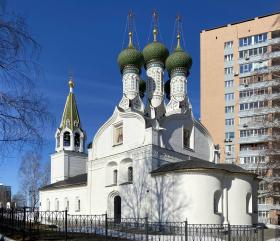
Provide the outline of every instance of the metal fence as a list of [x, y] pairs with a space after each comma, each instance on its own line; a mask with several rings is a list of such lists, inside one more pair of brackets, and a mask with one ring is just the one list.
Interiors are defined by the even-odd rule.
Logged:
[[262, 227], [250, 226], [224, 225], [200, 224], [189, 224], [187, 221], [183, 222], [154, 222], [146, 218], [137, 219], [129, 218], [116, 219], [108, 218], [106, 214], [102, 215], [70, 215], [65, 211], [42, 211], [32, 210], [27, 207], [22, 209], [12, 209], [8, 210], [4, 209], [0, 209], [0, 232], [11, 235], [20, 235], [23, 240], [48, 240], [48, 236], [50, 240], [116, 240], [171, 241], [264, 241], [264, 233]]

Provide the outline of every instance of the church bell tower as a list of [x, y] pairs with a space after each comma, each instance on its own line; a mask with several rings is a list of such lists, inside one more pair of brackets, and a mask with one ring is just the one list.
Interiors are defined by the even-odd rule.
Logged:
[[69, 93], [67, 97], [60, 125], [56, 132], [55, 137], [56, 140], [55, 153], [51, 155], [51, 183], [59, 181], [64, 180], [70, 177], [81, 174], [86, 173], [86, 162], [87, 156], [84, 152], [85, 141], [86, 139], [86, 132], [82, 129], [80, 119], [76, 102], [73, 90], [74, 86], [73, 78], [71, 76], [69, 79]]

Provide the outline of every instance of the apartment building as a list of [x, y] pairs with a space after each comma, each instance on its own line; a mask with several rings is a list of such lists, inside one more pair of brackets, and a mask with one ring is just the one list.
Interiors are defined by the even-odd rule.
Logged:
[[219, 144], [221, 153], [221, 161], [229, 163], [235, 163], [251, 171], [258, 173], [264, 180], [260, 182], [258, 214], [260, 222], [280, 224], [280, 173], [278, 168], [267, 165], [270, 159], [268, 152], [272, 145], [273, 126], [264, 124], [272, 120], [280, 112], [279, 108], [280, 62], [280, 14], [276, 13], [207, 30], [203, 30], [200, 35], [201, 63], [201, 121], [211, 133], [215, 143]]
[[2, 184], [0, 184], [0, 208], [10, 208], [11, 206], [11, 188], [10, 186], [6, 186]]

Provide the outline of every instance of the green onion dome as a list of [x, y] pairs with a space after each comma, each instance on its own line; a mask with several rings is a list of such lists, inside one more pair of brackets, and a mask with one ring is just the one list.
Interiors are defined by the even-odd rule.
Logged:
[[147, 64], [152, 61], [160, 61], [163, 63], [165, 63], [165, 61], [169, 54], [169, 52], [165, 45], [157, 41], [156, 36], [156, 30], [154, 30], [154, 40], [153, 42], [148, 44], [143, 50], [143, 55], [145, 64]]
[[118, 62], [121, 72], [122, 72], [125, 67], [128, 66], [132, 66], [138, 68], [140, 71], [143, 64], [143, 56], [141, 52], [136, 49], [135, 48], [132, 43], [131, 36], [130, 34], [130, 39], [128, 47], [121, 51], [119, 55], [118, 56], [117, 62]]
[[181, 69], [185, 70], [188, 74], [192, 64], [192, 60], [191, 56], [180, 47], [180, 42], [179, 44], [180, 38], [180, 36], [178, 36], [178, 44], [176, 48], [172, 54], [167, 58], [165, 63], [167, 71], [168, 71], [170, 75], [172, 71], [176, 69]]

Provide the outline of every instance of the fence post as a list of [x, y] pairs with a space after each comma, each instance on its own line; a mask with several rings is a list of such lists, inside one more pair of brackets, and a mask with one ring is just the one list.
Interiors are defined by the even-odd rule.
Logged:
[[188, 241], [188, 223], [187, 218], [184, 223], [185, 223], [185, 241]]
[[264, 241], [264, 226], [261, 226], [261, 241]]
[[12, 206], [11, 211], [11, 220], [12, 230], [12, 234], [14, 234], [14, 209]]
[[145, 240], [148, 241], [148, 217], [145, 217]]
[[25, 241], [25, 236], [26, 222], [26, 207], [23, 207], [23, 213], [24, 211], [23, 216], [23, 241]]
[[68, 229], [67, 225], [68, 221], [67, 218], [68, 212], [66, 208], [65, 213], [65, 241], [67, 241], [67, 230], [68, 232], [67, 227]]
[[229, 223], [228, 226], [228, 241], [231, 241], [231, 227]]
[[105, 241], [107, 241], [108, 233], [108, 224], [107, 211], [105, 214]]

